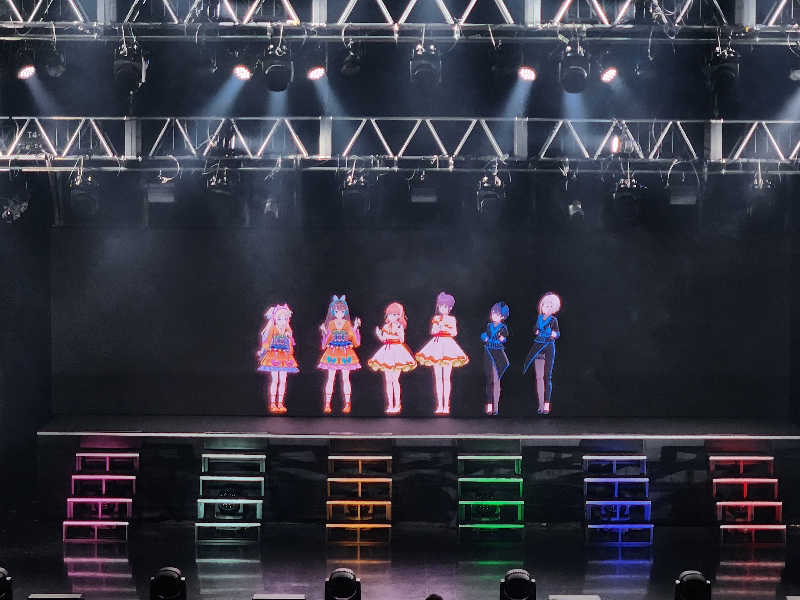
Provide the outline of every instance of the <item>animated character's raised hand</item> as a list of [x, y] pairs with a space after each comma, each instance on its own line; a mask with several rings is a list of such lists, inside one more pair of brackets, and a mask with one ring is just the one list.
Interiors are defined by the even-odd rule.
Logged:
[[382, 341], [384, 340], [384, 336], [383, 335], [380, 327], [376, 327], [375, 329], [375, 333], [377, 338]]
[[361, 319], [358, 317], [356, 317], [353, 323], [354, 330], [355, 329], [359, 329], [361, 325]]
[[327, 333], [327, 329], [325, 324], [324, 323], [320, 325], [320, 330], [323, 335], [326, 335]]

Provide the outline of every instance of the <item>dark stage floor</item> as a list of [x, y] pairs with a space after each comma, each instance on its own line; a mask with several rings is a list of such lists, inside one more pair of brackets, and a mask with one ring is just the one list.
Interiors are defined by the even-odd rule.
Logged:
[[522, 419], [496, 418], [350, 418], [178, 416], [73, 416], [61, 415], [54, 418], [37, 433], [41, 436], [101, 435], [169, 438], [233, 437], [244, 438], [299, 438], [304, 439], [345, 437], [415, 439], [455, 439], [500, 438], [540, 440], [575, 439], [747, 439], [800, 440], [800, 428], [784, 419], [608, 418], [560, 418], [556, 416]]
[[310, 600], [323, 599], [323, 578], [335, 567], [348, 566], [356, 570], [363, 583], [363, 597], [368, 600], [421, 599], [436, 591], [446, 600], [490, 600], [498, 597], [498, 581], [507, 569], [525, 567], [537, 578], [539, 599], [552, 594], [596, 594], [605, 599], [629, 599], [668, 600], [673, 597], [672, 582], [681, 569], [698, 568], [715, 581], [714, 598], [779, 598], [800, 593], [796, 569], [792, 569], [797, 541], [792, 535], [786, 548], [722, 550], [716, 545], [716, 530], [701, 528], [658, 528], [653, 547], [621, 561], [608, 560], [614, 553], [584, 547], [582, 526], [529, 527], [525, 541], [491, 546], [459, 545], [451, 529], [397, 531], [391, 549], [363, 551], [361, 560], [355, 560], [356, 549], [325, 546], [321, 526], [281, 526], [267, 530], [263, 544], [246, 552], [233, 548], [213, 550], [211, 557], [195, 546], [191, 524], [166, 523], [135, 527], [130, 542], [117, 553], [119, 560], [104, 567], [109, 576], [83, 574], [98, 568], [90, 562], [70, 561], [71, 555], [91, 553], [92, 547], [61, 545], [59, 523], [17, 523], [14, 529], [0, 531], [0, 564], [6, 564], [16, 580], [16, 596], [23, 598], [30, 593], [82, 592], [90, 600], [131, 600], [147, 598], [149, 576], [164, 565], [181, 567], [189, 582], [190, 597], [212, 600], [247, 600], [253, 592], [302, 593]]

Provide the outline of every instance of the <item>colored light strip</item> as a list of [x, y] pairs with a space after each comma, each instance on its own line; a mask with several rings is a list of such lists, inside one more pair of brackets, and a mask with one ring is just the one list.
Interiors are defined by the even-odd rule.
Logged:
[[743, 523], [741, 524], [726, 524], [720, 525], [720, 529], [741, 530], [786, 530], [786, 524], [751, 524]]
[[350, 460], [357, 461], [355, 460], [366, 461], [379, 461], [392, 460], [393, 457], [390, 455], [330, 455], [327, 460], [337, 460], [346, 461]]
[[198, 564], [259, 564], [261, 563], [260, 559], [234, 558], [197, 558], [195, 562]]
[[256, 528], [261, 526], [261, 523], [241, 522], [195, 522], [196, 527], [230, 528]]
[[370, 524], [366, 523], [327, 523], [326, 528], [354, 529], [391, 528], [391, 524], [383, 523], [374, 523]]
[[716, 504], [719, 506], [782, 506], [782, 501], [754, 501], [742, 500], [740, 501], [718, 501]]
[[731, 441], [746, 440], [775, 441], [800, 441], [800, 434], [737, 434], [731, 433], [709, 434], [653, 434], [619, 433], [540, 434], [501, 434], [497, 433], [481, 434], [412, 434], [372, 433], [356, 434], [352, 432], [331, 432], [323, 434], [280, 433], [262, 432], [227, 432], [149, 431], [120, 431], [84, 430], [65, 431], [57, 430], [38, 430], [36, 436], [47, 437], [130, 437], [168, 439], [273, 439], [325, 440], [334, 439], [383, 440], [400, 439], [407, 440], [531, 440], [571, 440], [575, 441], [588, 440], [717, 440]]
[[459, 524], [459, 528], [478, 529], [521, 529], [526, 526], [523, 524], [492, 524], [487, 523], [483, 524]]
[[67, 574], [70, 577], [75, 577], [99, 579], [99, 578], [106, 579], [132, 579], [133, 577], [131, 573], [100, 572], [96, 571], [69, 571], [68, 569]]
[[714, 581], [733, 581], [751, 583], [756, 583], [773, 582], [778, 583], [781, 579], [780, 575], [773, 576], [755, 575], [746, 574], [740, 575], [717, 574]]
[[200, 480], [203, 481], [224, 481], [247, 482], [263, 482], [264, 478], [263, 476], [225, 476], [201, 475]]
[[118, 558], [96, 557], [63, 557], [64, 564], [126, 564], [130, 562], [127, 558]]
[[478, 461], [483, 460], [488, 461], [511, 460], [522, 460], [522, 455], [459, 455], [457, 460], [474, 460]]
[[632, 524], [603, 523], [599, 524], [587, 524], [587, 527], [591, 529], [653, 529], [655, 525], [651, 524]]
[[266, 460], [266, 454], [222, 454], [210, 453], [208, 454], [204, 453], [200, 455], [204, 459], [219, 459], [223, 460], [227, 459], [232, 460]]
[[585, 455], [581, 458], [584, 460], [613, 461], [623, 461], [627, 460], [634, 461], [640, 461], [648, 459], [645, 455]]
[[736, 456], [733, 455], [729, 456], [708, 456], [709, 461], [717, 462], [730, 461], [736, 462], [741, 461], [746, 461], [750, 460], [757, 461], [773, 461], [775, 457], [771, 456], [753, 456], [746, 455]]
[[109, 453], [93, 452], [80, 452], [76, 453], [76, 457], [95, 458], [95, 457], [102, 458], [139, 458], [139, 453], [123, 453], [113, 452]]
[[132, 481], [136, 479], [136, 476], [132, 475], [101, 474], [94, 475], [80, 474], [74, 474], [71, 476], [73, 480], [104, 480], [127, 481]]
[[484, 477], [459, 477], [457, 481], [461, 482], [484, 483], [522, 483], [524, 479], [520, 478], [506, 478]]
[[392, 483], [392, 478], [378, 477], [366, 478], [360, 477], [331, 477], [327, 478], [327, 482], [340, 482], [363, 483]]
[[122, 526], [128, 526], [130, 522], [126, 521], [81, 521], [65, 520], [63, 523], [64, 526], [102, 526], [106, 527], [115, 526], [117, 527]]
[[647, 505], [651, 504], [651, 500], [587, 500], [584, 502], [588, 505], [600, 506], [601, 505]]
[[387, 506], [391, 505], [391, 501], [387, 500], [328, 500], [325, 502], [329, 505], [361, 505], [365, 506], [374, 505], [382, 505]]
[[642, 483], [649, 482], [649, 478], [633, 477], [593, 477], [591, 478], [584, 478], [584, 483]]
[[237, 498], [198, 498], [197, 502], [201, 504], [259, 504], [263, 503], [263, 499]]
[[69, 497], [66, 502], [75, 503], [132, 503], [132, 498], [118, 498], [96, 497]]
[[727, 567], [746, 568], [785, 568], [785, 561], [720, 561], [719, 565]]
[[459, 502], [460, 505], [491, 505], [502, 506], [506, 505], [513, 506], [517, 506], [524, 505], [524, 500], [461, 500]]
[[778, 478], [757, 478], [743, 477], [741, 478], [713, 478], [712, 483], [732, 484], [736, 483], [772, 484], [778, 483]]

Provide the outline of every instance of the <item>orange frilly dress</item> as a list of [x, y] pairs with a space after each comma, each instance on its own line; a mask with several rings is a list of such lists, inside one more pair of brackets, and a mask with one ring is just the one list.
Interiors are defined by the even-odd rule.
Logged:
[[384, 342], [380, 349], [367, 362], [368, 366], [375, 371], [387, 371], [398, 370], [404, 372], [410, 371], [416, 368], [417, 364], [409, 348], [404, 342], [404, 328], [399, 324], [386, 323], [381, 330], [385, 337]]
[[456, 318], [449, 315], [437, 315], [432, 318], [431, 328], [432, 339], [425, 344], [416, 354], [416, 361], [425, 366], [445, 366], [460, 367], [465, 365], [470, 361], [462, 349], [456, 342], [454, 338], [457, 334]]
[[327, 323], [327, 330], [322, 340], [323, 353], [317, 367], [324, 370], [356, 370], [361, 368], [359, 359], [353, 348], [360, 346], [360, 334], [354, 329], [349, 321], [344, 321], [342, 328], [337, 328], [334, 319]]
[[300, 371], [294, 356], [294, 348], [295, 344], [291, 327], [282, 332], [278, 331], [274, 326], [268, 326], [262, 333], [262, 345], [258, 355], [259, 359], [258, 371], [265, 372], [281, 372], [296, 373]]

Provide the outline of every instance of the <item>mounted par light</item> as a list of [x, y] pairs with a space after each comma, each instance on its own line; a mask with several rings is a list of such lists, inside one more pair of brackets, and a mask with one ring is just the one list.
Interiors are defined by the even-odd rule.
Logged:
[[353, 77], [358, 75], [361, 71], [364, 52], [364, 47], [363, 43], [357, 42], [350, 40], [345, 44], [346, 51], [340, 70], [341, 74], [347, 77]]
[[588, 82], [591, 72], [591, 61], [589, 55], [579, 43], [572, 45], [567, 45], [563, 51], [558, 67], [558, 72], [559, 80], [564, 90], [568, 93], [580, 93], [584, 91]]
[[113, 76], [116, 87], [122, 93], [130, 95], [138, 91], [145, 82], [148, 62], [140, 46], [135, 42], [129, 42], [124, 39], [114, 52], [113, 63]]
[[22, 80], [28, 80], [36, 74], [36, 68], [32, 51], [29, 48], [23, 47], [16, 52], [13, 59], [13, 68], [16, 78]]
[[441, 83], [442, 69], [442, 60], [441, 55], [437, 47], [433, 44], [425, 45], [419, 42], [413, 50], [409, 65], [411, 82], [422, 87], [432, 87], [437, 84]]
[[280, 42], [276, 43], [270, 43], [262, 62], [263, 71], [265, 76], [267, 86], [270, 91], [280, 92], [285, 91], [293, 80], [294, 74], [294, 66], [288, 46]]

